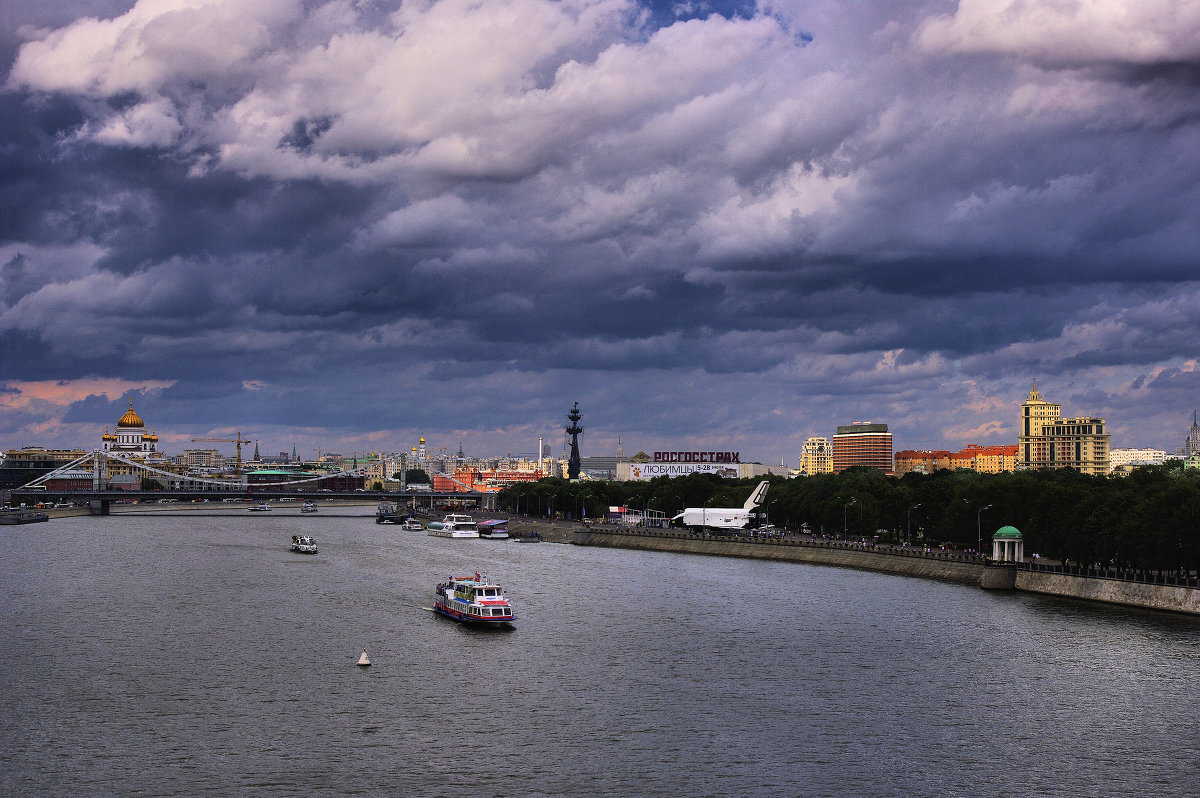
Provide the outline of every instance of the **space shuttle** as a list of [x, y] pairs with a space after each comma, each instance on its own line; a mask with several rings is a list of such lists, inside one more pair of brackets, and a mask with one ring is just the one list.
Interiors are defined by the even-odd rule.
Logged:
[[749, 526], [757, 508], [763, 503], [769, 486], [769, 481], [761, 481], [741, 508], [687, 508], [670, 520], [674, 521], [682, 519], [683, 525], [690, 527], [726, 529], [744, 529]]

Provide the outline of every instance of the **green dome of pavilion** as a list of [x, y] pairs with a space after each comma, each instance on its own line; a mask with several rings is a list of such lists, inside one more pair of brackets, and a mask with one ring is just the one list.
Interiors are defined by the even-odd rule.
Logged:
[[1022, 533], [1016, 528], [1010, 525], [999, 528], [994, 534], [992, 540], [1001, 539], [1022, 539], [1023, 537]]

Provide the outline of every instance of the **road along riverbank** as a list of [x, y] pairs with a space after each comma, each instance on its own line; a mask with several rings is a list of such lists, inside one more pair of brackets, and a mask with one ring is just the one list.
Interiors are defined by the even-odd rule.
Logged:
[[1168, 585], [1155, 585], [1112, 579], [1032, 572], [1013, 568], [989, 568], [975, 557], [955, 552], [929, 551], [801, 539], [763, 539], [708, 537], [667, 530], [623, 530], [608, 526], [576, 530], [573, 541], [576, 545], [597, 546], [717, 556], [753, 558], [845, 567], [901, 575], [950, 581], [993, 589], [1013, 589], [1046, 595], [1200, 615], [1200, 589]]

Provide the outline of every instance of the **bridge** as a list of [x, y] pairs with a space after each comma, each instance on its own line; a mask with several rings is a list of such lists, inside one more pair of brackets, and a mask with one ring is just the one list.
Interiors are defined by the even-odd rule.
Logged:
[[[320, 485], [345, 483], [347, 477], [365, 477], [365, 469], [360, 468], [317, 475], [298, 474], [296, 479], [252, 483], [170, 473], [141, 462], [131, 460], [100, 450], [95, 450], [8, 492], [10, 503], [69, 502], [89, 506], [94, 514], [109, 515], [113, 503], [172, 500], [181, 502], [238, 500], [265, 501], [284, 499], [305, 500], [365, 500], [390, 501], [402, 506], [435, 508], [446, 505], [484, 510], [494, 509], [495, 495], [476, 491], [428, 491], [424, 490], [370, 491], [361, 488], [352, 490], [325, 488]], [[158, 490], [113, 489], [109, 484], [108, 473], [111, 460], [142, 474], [160, 478], [171, 487]], [[71, 486], [55, 486], [55, 480], [73, 482]], [[90, 487], [82, 487], [79, 482], [90, 483]]]
[[178, 490], [51, 490], [32, 490], [20, 488], [11, 491], [11, 502], [32, 505], [39, 502], [70, 502], [89, 507], [95, 515], [109, 515], [113, 504], [140, 502], [165, 501], [192, 502], [199, 500], [214, 502], [229, 500], [248, 502], [288, 500], [358, 500], [389, 501], [395, 504], [416, 509], [427, 508], [432, 511], [447, 505], [466, 509], [495, 510], [495, 495], [477, 492], [339, 491], [289, 491], [269, 490], [270, 485], [262, 488], [218, 491]]

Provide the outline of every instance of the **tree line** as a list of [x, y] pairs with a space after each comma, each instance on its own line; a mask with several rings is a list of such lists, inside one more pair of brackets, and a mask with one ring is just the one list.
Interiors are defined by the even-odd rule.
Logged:
[[[773, 476], [764, 507], [767, 521], [774, 525], [829, 537], [945, 545], [990, 552], [991, 535], [1001, 526], [1014, 526], [1023, 533], [1026, 553], [1078, 563], [1109, 563], [1128, 568], [1167, 569], [1200, 567], [1200, 471], [1183, 469], [1180, 462], [1140, 467], [1121, 478], [1084, 475], [1070, 469], [991, 474], [961, 470], [890, 477], [875, 469], [852, 468], [841, 473], [786, 479]], [[626, 506], [635, 511], [656, 510], [674, 516], [687, 507], [741, 507], [760, 478], [731, 480], [708, 474], [692, 474], [685, 477], [619, 482], [551, 478], [507, 487], [498, 495], [501, 507], [528, 515], [599, 518], [606, 515], [610, 506]]]

